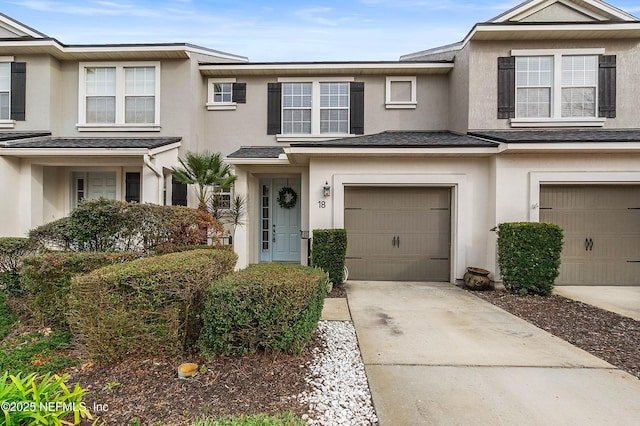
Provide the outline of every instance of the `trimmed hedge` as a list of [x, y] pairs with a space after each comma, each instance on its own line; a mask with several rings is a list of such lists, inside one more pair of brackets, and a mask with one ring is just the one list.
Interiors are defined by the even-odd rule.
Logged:
[[99, 361], [117, 361], [129, 355], [177, 355], [197, 339], [201, 326], [200, 313], [206, 291], [213, 281], [231, 272], [237, 262], [237, 255], [229, 250], [207, 250], [188, 251], [138, 259], [121, 265], [114, 265], [96, 270], [86, 275], [75, 277], [71, 282], [69, 321], [73, 329], [83, 336], [90, 354]]
[[313, 266], [320, 268], [328, 273], [330, 281], [337, 285], [342, 284], [344, 280], [344, 269], [346, 256], [347, 242], [347, 235], [345, 229], [313, 229], [312, 252], [311, 260]]
[[54, 325], [67, 326], [67, 318], [68, 298], [71, 280], [74, 276], [82, 275], [99, 268], [113, 264], [119, 264], [140, 258], [143, 254], [132, 252], [113, 253], [103, 252], [54, 252], [46, 254], [25, 257], [21, 271], [20, 283], [25, 292], [31, 308], [35, 316], [47, 325]]
[[501, 223], [496, 229], [498, 237], [498, 262], [502, 279], [505, 286], [509, 291], [523, 295], [530, 293], [545, 295], [550, 295], [553, 289], [555, 280], [559, 274], [563, 241], [563, 231], [559, 226], [549, 223], [519, 222]]
[[222, 234], [223, 227], [209, 214], [196, 209], [179, 206], [161, 206], [149, 204], [129, 203], [101, 198], [84, 200], [73, 210], [70, 216], [41, 226], [30, 231], [29, 237], [45, 245], [76, 251], [136, 251], [170, 253], [175, 246], [196, 245], [205, 242], [210, 234]]
[[0, 237], [0, 290], [3, 290], [7, 295], [14, 296], [23, 296], [23, 290], [20, 285], [19, 274], [19, 269], [22, 263], [22, 259], [27, 256], [32, 255], [38, 252], [40, 247], [31, 240], [27, 238], [17, 237]]
[[298, 265], [271, 263], [264, 263], [251, 266], [213, 283], [208, 293], [202, 314], [203, 324], [199, 341], [199, 347], [205, 355], [245, 355], [260, 350], [282, 351], [288, 353], [299, 354], [310, 339], [317, 326], [322, 310], [328, 283], [328, 276], [319, 269]]

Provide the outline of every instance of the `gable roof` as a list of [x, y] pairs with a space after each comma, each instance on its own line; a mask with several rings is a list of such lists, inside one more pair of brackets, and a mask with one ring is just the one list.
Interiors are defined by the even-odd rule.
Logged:
[[400, 61], [422, 61], [432, 59], [451, 59], [472, 40], [542, 40], [611, 38], [609, 39], [640, 38], [640, 20], [634, 16], [600, 0], [528, 0], [501, 14], [485, 22], [476, 24], [462, 41], [400, 56]]
[[519, 22], [544, 9], [554, 5], [561, 5], [566, 8], [573, 10], [598, 21], [637, 21], [636, 17], [614, 6], [599, 0], [528, 0], [487, 21], [492, 23]]
[[15, 37], [43, 38], [48, 38], [48, 36], [18, 21], [0, 12], [0, 28], [7, 32], [15, 35]]
[[[0, 143], [0, 155], [3, 148], [42, 149], [107, 149], [137, 149], [141, 148], [152, 149], [179, 142], [181, 141], [182, 137], [156, 137], [134, 138], [66, 138], [36, 137], [44, 134], [33, 134], [36, 136], [27, 136], [22, 133], [22, 137], [10, 139], [11, 133], [3, 134], [0, 137], [3, 143]], [[25, 139], [29, 137], [33, 137], [36, 139], [28, 140]]]

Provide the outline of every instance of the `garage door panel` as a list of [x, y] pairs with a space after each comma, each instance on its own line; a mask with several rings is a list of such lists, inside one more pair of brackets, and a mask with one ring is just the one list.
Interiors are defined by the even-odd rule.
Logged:
[[345, 191], [345, 226], [348, 238], [347, 253], [347, 265], [351, 279], [378, 280], [423, 280], [448, 281], [450, 273], [450, 188], [397, 188], [347, 187]]
[[568, 186], [541, 186], [541, 203], [540, 220], [558, 224], [564, 231], [564, 242], [560, 277], [556, 280], [556, 284], [603, 285], [640, 285], [640, 263], [634, 262], [640, 259], [640, 211], [634, 206], [640, 202], [640, 185], [594, 185]]

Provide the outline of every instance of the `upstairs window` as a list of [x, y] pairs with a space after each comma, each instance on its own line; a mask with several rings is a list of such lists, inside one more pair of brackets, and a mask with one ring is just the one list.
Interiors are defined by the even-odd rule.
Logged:
[[15, 121], [25, 121], [26, 85], [26, 62], [14, 62], [12, 57], [0, 57], [0, 128], [15, 128]]
[[575, 125], [598, 126], [604, 125], [604, 118], [616, 118], [616, 57], [612, 55], [602, 55], [603, 49], [572, 49], [564, 51], [549, 50], [533, 51], [512, 51], [513, 57], [498, 58], [498, 118], [511, 118], [511, 126], [540, 126]]
[[208, 81], [208, 97], [206, 106], [208, 110], [235, 110], [238, 103], [246, 103], [246, 83], [237, 83], [235, 78], [210, 78]]
[[11, 63], [5, 62], [0, 64], [0, 120], [10, 120], [10, 102], [11, 80]]
[[159, 126], [159, 63], [137, 63], [112, 65], [80, 63], [80, 91], [79, 128], [88, 127], [92, 130], [107, 129], [116, 130], [120, 127], [126, 130], [139, 127], [145, 130]]

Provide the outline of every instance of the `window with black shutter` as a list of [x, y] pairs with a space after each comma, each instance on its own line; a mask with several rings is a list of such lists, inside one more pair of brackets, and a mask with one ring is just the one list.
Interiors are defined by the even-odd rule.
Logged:
[[182, 183], [176, 180], [176, 178], [172, 176], [172, 205], [177, 206], [187, 206], [187, 184]]
[[141, 176], [140, 172], [127, 172], [125, 176], [125, 201], [129, 202], [133, 202], [140, 203], [141, 199]]

